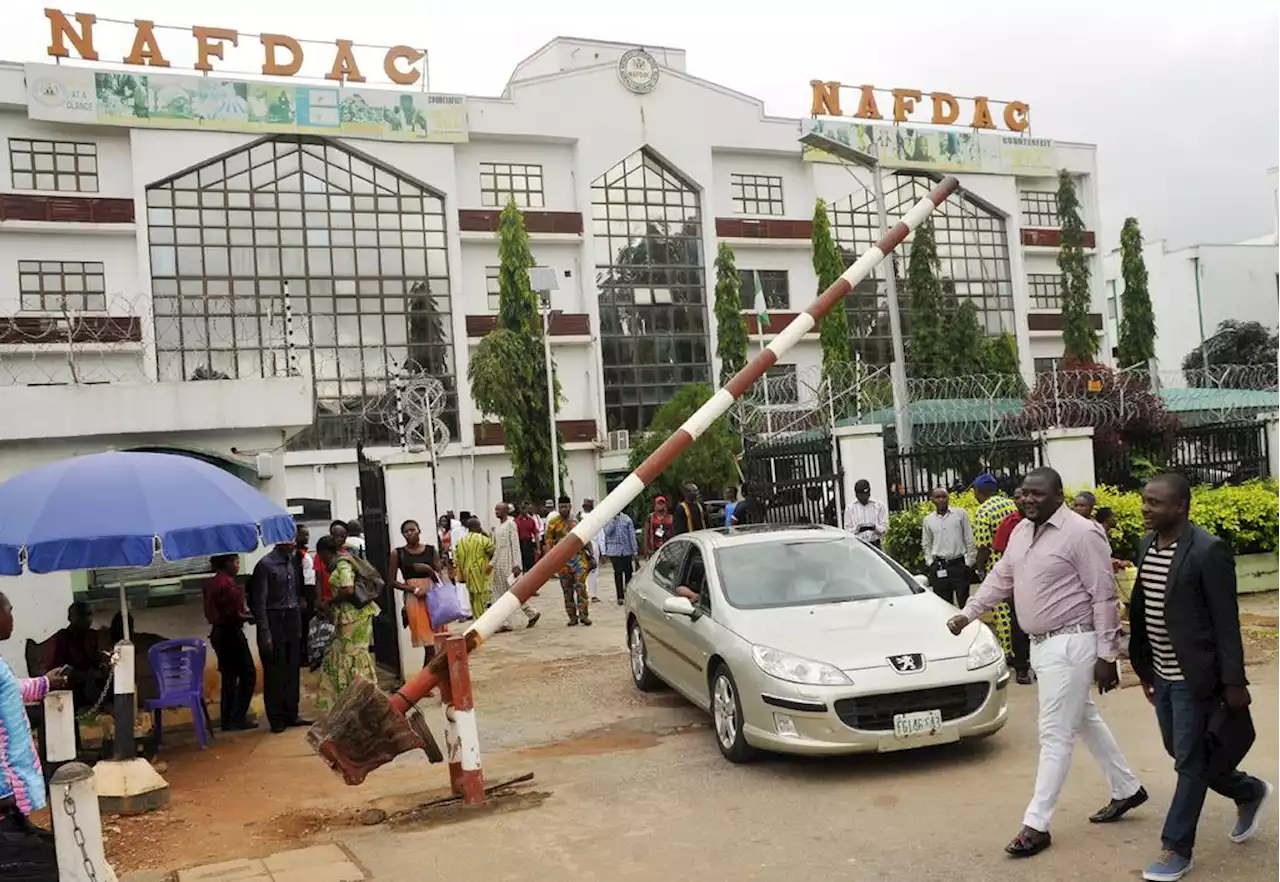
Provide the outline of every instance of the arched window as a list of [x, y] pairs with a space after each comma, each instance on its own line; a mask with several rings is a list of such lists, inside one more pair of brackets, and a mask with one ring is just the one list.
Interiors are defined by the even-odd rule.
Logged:
[[608, 430], [645, 431], [657, 409], [687, 383], [711, 381], [705, 295], [706, 287], [699, 190], [647, 150], [638, 150], [592, 183], [593, 233], [605, 256], [597, 268], [606, 419]]
[[316, 402], [315, 425], [292, 442], [295, 447], [336, 448], [396, 442], [389, 427], [369, 414], [386, 406], [389, 377], [406, 370], [438, 377], [450, 393], [445, 420], [456, 438], [456, 407], [443, 196], [357, 153], [315, 136], [278, 136], [226, 154], [148, 187], [148, 227], [158, 366], [160, 380], [274, 377], [298, 373], [313, 378]]
[[[974, 302], [987, 335], [993, 336], [1016, 329], [1005, 218], [962, 193], [942, 203], [931, 216], [935, 230], [943, 291], [952, 310], [964, 299]], [[845, 299], [855, 349], [867, 363], [882, 365], [893, 361], [884, 273], [893, 264], [905, 336], [910, 337], [909, 300], [904, 282], [912, 238], [908, 239]], [[875, 196], [866, 190], [834, 202], [829, 209], [834, 236], [849, 264], [881, 237]], [[892, 226], [936, 185], [927, 176], [899, 173], [885, 178], [887, 222]]]

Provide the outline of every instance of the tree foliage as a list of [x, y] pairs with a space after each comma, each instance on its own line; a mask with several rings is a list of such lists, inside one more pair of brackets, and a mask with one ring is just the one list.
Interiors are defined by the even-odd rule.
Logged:
[[1148, 287], [1148, 275], [1142, 253], [1142, 237], [1137, 219], [1130, 217], [1125, 220], [1121, 234], [1121, 265], [1124, 288], [1121, 298], [1121, 315], [1118, 346], [1119, 363], [1122, 368], [1145, 364], [1155, 357], [1156, 329], [1153, 310]]
[[[846, 269], [842, 255], [832, 236], [826, 202], [819, 198], [815, 205], [811, 238], [812, 260], [817, 279], [819, 295], [834, 283]], [[853, 362], [852, 351], [846, 304], [842, 301], [820, 321], [820, 341], [822, 352], [822, 376], [848, 376], [847, 366]]]
[[983, 341], [980, 361], [981, 365], [981, 373], [1017, 376], [1020, 371], [1020, 363], [1016, 340], [1011, 332], [1006, 331], [993, 338], [987, 338]]
[[[1231, 385], [1273, 389], [1276, 383], [1278, 350], [1280, 350], [1280, 336], [1255, 321], [1241, 321], [1229, 319], [1220, 323], [1217, 329], [1201, 346], [1197, 346], [1184, 357], [1181, 365], [1185, 379], [1193, 387], [1217, 385], [1214, 378], [1231, 381]], [[1257, 366], [1263, 370], [1243, 372], [1237, 377], [1230, 376], [1226, 366]], [[1209, 371], [1205, 371], [1207, 352]]]
[[948, 375], [950, 359], [949, 338], [943, 307], [943, 289], [938, 277], [939, 264], [933, 224], [930, 219], [925, 219], [915, 231], [908, 259], [907, 274], [905, 286], [908, 312], [906, 357], [909, 376], [917, 378], [933, 377]]
[[[506, 450], [511, 463], [516, 495], [522, 499], [546, 498], [554, 488], [544, 344], [537, 297], [530, 286], [529, 269], [534, 264], [523, 219], [513, 200], [508, 202], [501, 215], [499, 230], [499, 275], [500, 297], [498, 327], [483, 338], [469, 361], [468, 376], [473, 400], [482, 413], [494, 417], [503, 426]], [[557, 433], [562, 477], [564, 473], [563, 439]], [[557, 403], [561, 399], [558, 381], [553, 392]]]
[[[734, 484], [738, 475], [735, 455], [740, 440], [724, 416], [718, 419], [646, 489], [645, 506], [655, 495], [665, 495], [670, 500], [678, 499], [680, 485], [691, 481], [703, 488], [719, 488]], [[664, 442], [704, 403], [712, 397], [713, 390], [705, 384], [690, 384], [681, 388], [672, 399], [657, 410], [645, 435], [631, 445], [628, 466], [633, 470]]]
[[1085, 229], [1080, 213], [1080, 205], [1074, 181], [1067, 169], [1059, 172], [1058, 207], [1061, 224], [1061, 237], [1058, 263], [1062, 277], [1062, 307], [1064, 359], [1068, 364], [1091, 364], [1100, 347], [1089, 317], [1090, 297], [1090, 271], [1084, 251]]
[[741, 289], [741, 278], [735, 264], [734, 252], [726, 243], [720, 243], [716, 261], [715, 315], [717, 324], [717, 354], [721, 362], [719, 382], [722, 387], [734, 375], [744, 367], [747, 361], [748, 341], [747, 324], [742, 310]]

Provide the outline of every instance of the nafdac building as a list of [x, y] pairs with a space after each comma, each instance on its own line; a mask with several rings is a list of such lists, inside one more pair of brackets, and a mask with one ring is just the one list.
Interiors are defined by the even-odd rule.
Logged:
[[[352, 80], [339, 43], [333, 72], [347, 80], [219, 79], [217, 51], [200, 51], [206, 73], [84, 62], [82, 21], [52, 28], [71, 64], [0, 65], [0, 382], [38, 413], [63, 410], [68, 387], [100, 397], [99, 412], [118, 409], [123, 387], [166, 386], [208, 394], [202, 379], [307, 380], [313, 397], [305, 427], [273, 429], [277, 444], [225, 445], [227, 457], [276, 456], [288, 497], [329, 500], [335, 517], [356, 515], [357, 441], [374, 460], [399, 450], [394, 424], [377, 418], [406, 363], [440, 379], [448, 393], [439, 420], [448, 429], [436, 481], [441, 507], [486, 512], [509, 474], [501, 425], [486, 421], [467, 395], [468, 355], [497, 321], [498, 212], [510, 198], [522, 208], [536, 262], [554, 271], [550, 338], [564, 399], [557, 420], [568, 450], [568, 492], [577, 499], [601, 495], [607, 475], [624, 471], [627, 442], [681, 386], [718, 376], [712, 302], [717, 245], [731, 244], [743, 279], [743, 306], [751, 333], [758, 333], [751, 295], [761, 285], [775, 332], [817, 295], [809, 243], [815, 199], [827, 200], [834, 236], [853, 255], [879, 238], [879, 221], [867, 174], [800, 146], [801, 135], [815, 130], [879, 161], [891, 223], [943, 174], [957, 174], [966, 192], [935, 215], [942, 274], [978, 308], [986, 330], [1015, 334], [1025, 371], [1062, 355], [1056, 260], [1059, 243], [1055, 172], [1066, 167], [1078, 180], [1091, 257], [1099, 217], [1094, 146], [1030, 138], [1028, 106], [910, 91], [843, 90], [837, 83], [796, 84], [818, 118], [776, 117], [758, 100], [688, 72], [684, 50], [558, 37], [518, 64], [500, 97], [434, 95], [415, 84], [373, 88]], [[849, 302], [853, 346], [868, 365], [892, 359], [883, 278], [865, 284]], [[135, 395], [131, 412], [113, 414], [109, 436], [67, 417], [37, 430], [76, 449], [107, 447], [157, 415]], [[821, 357], [816, 332], [774, 374], [815, 375]], [[0, 436], [1, 475], [28, 461], [36, 437]], [[130, 63], [155, 62], [155, 36], [139, 33]], [[386, 59], [387, 70], [408, 80], [413, 50]], [[289, 46], [276, 41], [271, 71], [289, 73]], [[199, 46], [226, 45], [226, 35], [204, 27]], [[1100, 275], [1095, 265], [1096, 326], [1102, 329]]]

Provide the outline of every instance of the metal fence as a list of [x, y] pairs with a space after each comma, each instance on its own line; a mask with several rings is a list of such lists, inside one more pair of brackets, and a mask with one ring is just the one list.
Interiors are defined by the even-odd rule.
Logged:
[[799, 437], [788, 439], [750, 443], [745, 448], [741, 462], [745, 480], [750, 486], [750, 492], [765, 502], [768, 521], [772, 523], [821, 523], [837, 525], [841, 501], [840, 494], [843, 478], [838, 451], [834, 451], [830, 439], [826, 437]]
[[892, 448], [886, 449], [886, 468], [889, 485], [888, 507], [893, 511], [901, 511], [927, 499], [934, 488], [940, 487], [955, 492], [965, 489], [980, 474], [989, 472], [995, 476], [1002, 490], [1010, 494], [1027, 472], [1042, 463], [1041, 445], [1037, 441], [1010, 439], [991, 445], [981, 445], [917, 448], [907, 452]]
[[1173, 471], [1183, 474], [1195, 485], [1220, 486], [1268, 476], [1269, 454], [1265, 429], [1256, 421], [1216, 425], [1204, 425], [1182, 428], [1166, 436], [1106, 439], [1095, 447], [1095, 471], [1098, 483], [1126, 490], [1137, 490], [1151, 476], [1162, 471]]

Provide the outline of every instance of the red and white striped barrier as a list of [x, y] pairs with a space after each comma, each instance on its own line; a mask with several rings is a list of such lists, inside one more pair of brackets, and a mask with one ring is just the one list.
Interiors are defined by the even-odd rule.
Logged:
[[[707, 401], [672, 435], [574, 527], [569, 536], [552, 548], [464, 633], [467, 651], [473, 651], [495, 633], [513, 613], [564, 566], [605, 524], [628, 505], [752, 385], [886, 258], [934, 209], [960, 188], [956, 177], [946, 177], [874, 245], [862, 254], [809, 308], [794, 319], [766, 347]], [[392, 707], [403, 713], [441, 683], [446, 667], [454, 667], [440, 654], [427, 666], [390, 697]]]

